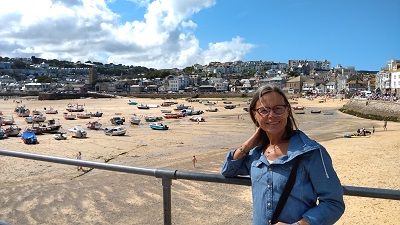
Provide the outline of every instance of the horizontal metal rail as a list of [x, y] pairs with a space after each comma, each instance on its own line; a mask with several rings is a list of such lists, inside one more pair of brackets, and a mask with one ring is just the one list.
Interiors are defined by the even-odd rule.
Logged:
[[[7, 150], [0, 150], [0, 155], [48, 162], [93, 168], [112, 171], [136, 174], [149, 176], [153, 176], [157, 178], [162, 178], [163, 192], [164, 218], [164, 224], [171, 224], [171, 191], [172, 179], [180, 179], [198, 181], [229, 184], [251, 186], [251, 180], [247, 177], [227, 178], [219, 174], [210, 174], [161, 169], [154, 169], [119, 165], [89, 161], [72, 159], [36, 154], [15, 151]], [[345, 195], [362, 197], [376, 198], [394, 200], [400, 200], [400, 190], [350, 186], [343, 186], [344, 192]]]

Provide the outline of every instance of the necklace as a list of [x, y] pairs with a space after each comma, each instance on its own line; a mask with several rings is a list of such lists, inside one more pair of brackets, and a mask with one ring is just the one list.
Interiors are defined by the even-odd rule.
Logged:
[[[277, 149], [281, 149], [279, 147], [282, 143], [278, 145], [274, 145], [273, 148], [274, 149], [267, 150], [266, 153], [266, 157], [268, 158], [270, 154], [270, 153], [274, 152], [276, 154], [275, 150]], [[271, 146], [271, 145], [272, 144], [268, 145]]]

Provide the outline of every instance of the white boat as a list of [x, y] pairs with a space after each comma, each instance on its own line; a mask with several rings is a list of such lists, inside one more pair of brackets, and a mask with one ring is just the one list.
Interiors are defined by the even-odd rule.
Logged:
[[118, 127], [110, 128], [105, 128], [104, 131], [106, 135], [115, 136], [122, 136], [126, 134], [126, 129], [125, 127], [117, 126]]
[[79, 126], [76, 126], [67, 130], [69, 131], [67, 132], [71, 133], [72, 137], [79, 138], [86, 138], [87, 136], [87, 132], [83, 128]]
[[0, 125], [13, 125], [15, 122], [13, 117], [9, 118], [1, 117], [0, 115]]
[[97, 130], [101, 129], [102, 124], [101, 123], [97, 121], [91, 122], [89, 121], [86, 125], [87, 128], [93, 130]]
[[46, 120], [46, 116], [45, 116], [41, 114], [39, 115], [34, 115], [32, 118], [34, 122], [45, 122]]
[[141, 119], [137, 118], [136, 114], [133, 114], [131, 118], [129, 120], [130, 124], [133, 125], [140, 125]]
[[67, 138], [67, 136], [63, 133], [55, 133], [57, 134], [53, 134], [53, 138], [57, 140], [66, 140]]

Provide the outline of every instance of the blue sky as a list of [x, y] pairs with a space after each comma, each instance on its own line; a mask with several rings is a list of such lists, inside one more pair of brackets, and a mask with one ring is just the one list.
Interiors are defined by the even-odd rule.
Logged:
[[0, 56], [15, 57], [29, 57], [33, 55], [44, 58], [77, 61], [91, 61], [158, 68], [182, 68], [198, 63], [204, 65], [212, 61], [226, 62], [240, 60], [245, 61], [256, 60], [280, 62], [286, 62], [291, 59], [329, 60], [332, 65], [355, 66], [357, 70], [379, 70], [391, 58], [400, 59], [400, 32], [398, 28], [400, 21], [400, 0], [365, 1], [355, 0], [342, 1], [310, 0], [254, 0], [250, 1], [236, 0], [67, 0], [62, 1], [50, 0], [14, 0], [0, 8]]

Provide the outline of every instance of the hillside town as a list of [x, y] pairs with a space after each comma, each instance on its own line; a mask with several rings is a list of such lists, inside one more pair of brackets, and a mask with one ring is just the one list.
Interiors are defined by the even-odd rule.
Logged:
[[122, 94], [157, 93], [203, 93], [207, 92], [242, 93], [250, 93], [256, 90], [260, 85], [271, 84], [281, 87], [285, 92], [301, 96], [324, 95], [336, 96], [338, 94], [357, 95], [361, 92], [368, 97], [374, 96], [380, 98], [395, 99], [400, 96], [400, 60], [391, 59], [378, 71], [368, 71], [358, 70], [353, 66], [347, 66], [337, 65], [333, 67], [328, 60], [317, 61], [301, 60], [290, 60], [286, 63], [267, 61], [259, 61], [211, 62], [207, 65], [201, 65], [197, 64], [183, 69], [167, 69], [159, 70], [112, 64], [97, 63], [88, 61], [84, 63], [78, 62], [74, 63], [55, 60], [44, 60], [33, 56], [29, 58], [14, 58], [0, 57], [0, 93], [36, 93], [40, 92], [59, 93], [85, 93], [90, 92]]

